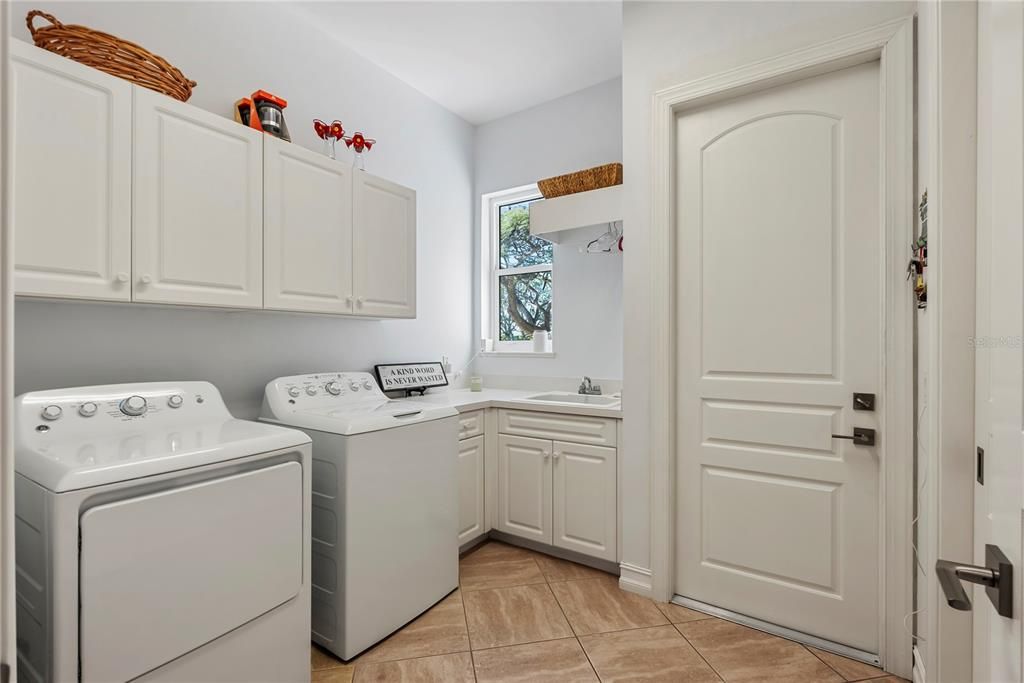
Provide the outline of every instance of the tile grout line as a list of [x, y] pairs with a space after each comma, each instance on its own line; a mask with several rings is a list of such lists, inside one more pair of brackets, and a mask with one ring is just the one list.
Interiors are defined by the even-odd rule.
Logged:
[[801, 647], [815, 658], [822, 663], [829, 669], [833, 671], [844, 683], [848, 683], [848, 679], [834, 667], [826, 661], [820, 657], [812, 650], [804, 644], [800, 643]]
[[459, 568], [460, 577], [459, 584], [460, 602], [462, 602], [464, 623], [466, 627], [466, 631], [467, 643], [469, 647], [469, 652], [471, 659], [471, 667], [473, 675], [474, 683], [478, 683], [477, 675], [475, 667], [475, 659], [473, 652], [472, 641], [468, 624], [468, 615], [465, 596], [461, 583], [461, 559], [460, 557]]
[[[715, 668], [705, 656], [686, 636], [679, 628], [678, 624], [673, 623], [672, 626], [676, 631], [710, 669], [719, 679], [719, 680], [724, 682], [725, 679], [721, 672]], [[695, 620], [699, 622], [704, 620]]]
[[575, 627], [569, 619], [556, 593], [551, 589], [549, 581], [548, 587], [565, 620], [573, 634], [578, 645], [583, 653], [595, 676], [600, 683], [603, 680], [593, 663], [581, 641], [578, 633]]

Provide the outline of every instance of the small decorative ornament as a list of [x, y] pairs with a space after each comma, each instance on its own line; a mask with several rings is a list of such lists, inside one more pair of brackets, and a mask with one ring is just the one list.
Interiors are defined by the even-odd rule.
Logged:
[[375, 139], [366, 138], [361, 132], [357, 131], [351, 136], [344, 137], [345, 144], [355, 152], [356, 162], [360, 170], [365, 170], [365, 167], [363, 155], [364, 151], [369, 151], [376, 142]]
[[325, 146], [325, 153], [332, 159], [336, 159], [336, 143], [340, 140], [344, 139], [344, 131], [342, 123], [337, 119], [328, 124], [323, 121], [315, 118], [313, 124], [317, 136], [324, 140]]

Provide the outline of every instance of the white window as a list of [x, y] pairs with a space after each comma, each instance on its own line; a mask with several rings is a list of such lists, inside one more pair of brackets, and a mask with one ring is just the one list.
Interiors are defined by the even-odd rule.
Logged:
[[495, 352], [533, 352], [533, 334], [540, 329], [551, 333], [553, 248], [551, 243], [529, 233], [529, 204], [542, 198], [535, 184], [482, 196], [482, 233], [481, 237], [482, 275], [481, 281], [482, 337], [493, 341]]

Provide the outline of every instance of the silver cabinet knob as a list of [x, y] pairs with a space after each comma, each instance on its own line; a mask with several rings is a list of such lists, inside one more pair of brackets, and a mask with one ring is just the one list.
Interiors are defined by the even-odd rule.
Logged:
[[147, 274], [143, 274], [139, 279], [140, 284], [149, 284], [153, 281], [151, 275]]
[[130, 280], [128, 273], [124, 272], [119, 272], [116, 277], [116, 280], [120, 283], [126, 283]]
[[358, 307], [362, 307], [365, 302], [365, 298], [363, 297], [358, 297], [356, 300]]

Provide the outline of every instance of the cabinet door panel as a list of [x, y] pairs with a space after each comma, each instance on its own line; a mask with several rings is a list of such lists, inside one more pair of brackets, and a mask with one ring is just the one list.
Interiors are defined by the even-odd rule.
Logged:
[[498, 487], [499, 491], [497, 527], [500, 531], [550, 544], [552, 540], [552, 491], [551, 462], [552, 442], [524, 437], [500, 435], [498, 453]]
[[553, 523], [554, 545], [600, 558], [614, 561], [616, 557], [617, 489], [616, 452], [613, 448], [553, 442]]
[[238, 307], [262, 307], [262, 134], [230, 120], [136, 86], [134, 90], [135, 152], [133, 179], [134, 199], [133, 224], [135, 277], [132, 297], [138, 301]]
[[351, 313], [353, 309], [352, 272], [352, 173], [350, 166], [270, 136], [264, 136], [264, 261], [265, 265], [264, 304], [266, 308], [331, 313]]
[[484, 438], [482, 435], [460, 441], [458, 456], [459, 525], [458, 538], [460, 545], [467, 542], [484, 533]]
[[353, 264], [357, 314], [384, 317], [416, 317], [416, 194], [412, 190], [360, 171], [355, 171], [353, 187]]
[[113, 300], [130, 300], [131, 240], [131, 84], [22, 42], [11, 40], [11, 106], [12, 222], [14, 233], [14, 286], [17, 294]]

